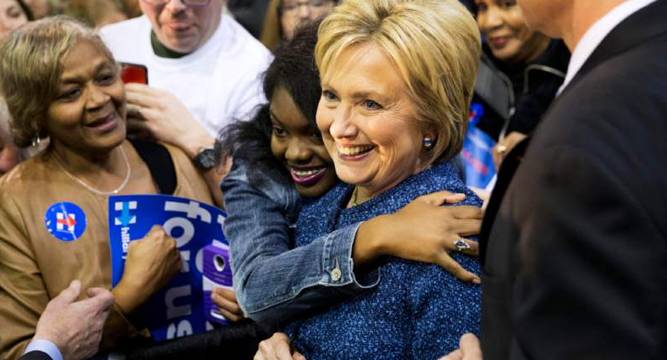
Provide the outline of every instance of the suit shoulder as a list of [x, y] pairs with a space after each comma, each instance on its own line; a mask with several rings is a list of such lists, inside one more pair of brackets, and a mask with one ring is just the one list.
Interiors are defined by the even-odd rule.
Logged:
[[601, 141], [612, 142], [616, 144], [626, 144], [628, 149], [652, 147], [655, 152], [659, 147], [667, 151], [659, 138], [667, 134], [667, 123], [663, 120], [667, 114], [667, 94], [664, 90], [664, 85], [667, 81], [667, 63], [664, 58], [656, 55], [656, 50], [667, 51], [667, 41], [642, 44], [606, 60], [579, 78], [555, 100], [550, 110], [546, 113], [535, 139], [537, 143], [542, 143], [541, 138], [551, 139], [559, 144], [566, 143], [584, 147], [598, 146]]

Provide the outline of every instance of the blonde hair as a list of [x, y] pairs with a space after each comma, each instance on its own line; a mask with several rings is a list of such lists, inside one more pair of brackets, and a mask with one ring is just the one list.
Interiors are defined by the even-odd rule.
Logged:
[[96, 44], [112, 60], [113, 56], [93, 30], [77, 20], [64, 16], [55, 16], [31, 22], [14, 31], [0, 46], [0, 86], [13, 120], [11, 124], [14, 141], [18, 147], [28, 147], [36, 137], [43, 138], [47, 136], [45, 124], [47, 120], [49, 104], [56, 99], [62, 70], [62, 61], [71, 49], [81, 40], [89, 40]]
[[410, 98], [416, 106], [418, 120], [423, 131], [436, 131], [437, 138], [428, 161], [447, 160], [456, 155], [461, 149], [467, 127], [469, 107], [472, 97], [480, 54], [480, 36], [476, 22], [467, 9], [457, 0], [346, 0], [333, 11], [321, 24], [314, 56], [324, 83], [334, 72], [336, 60], [343, 51], [357, 45], [371, 43], [380, 47], [394, 64], [407, 87]]

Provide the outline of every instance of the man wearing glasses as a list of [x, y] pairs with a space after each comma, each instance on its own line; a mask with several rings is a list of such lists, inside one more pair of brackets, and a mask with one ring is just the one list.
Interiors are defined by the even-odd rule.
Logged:
[[[271, 59], [270, 52], [237, 23], [225, 10], [226, 0], [140, 0], [139, 4], [143, 12], [143, 16], [104, 27], [100, 34], [119, 62], [146, 65], [149, 85], [129, 84], [126, 89], [129, 108], [129, 128], [146, 132], [160, 140], [174, 143], [181, 148], [185, 147], [167, 135], [165, 128], [177, 129], [181, 132], [207, 135], [197, 137], [193, 135], [188, 139], [192, 149], [183, 148], [193, 160], [198, 153], [213, 143], [213, 138], [224, 125], [235, 119], [247, 119], [256, 106], [264, 101], [261, 89], [260, 75], [267, 67]], [[206, 131], [195, 131], [189, 124], [200, 123]]]

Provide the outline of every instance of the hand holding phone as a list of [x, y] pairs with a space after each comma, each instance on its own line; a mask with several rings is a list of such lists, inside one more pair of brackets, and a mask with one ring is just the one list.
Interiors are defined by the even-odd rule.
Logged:
[[121, 62], [121, 79], [125, 84], [129, 83], [133, 83], [148, 84], [148, 71], [146, 66], [139, 64], [125, 63]]

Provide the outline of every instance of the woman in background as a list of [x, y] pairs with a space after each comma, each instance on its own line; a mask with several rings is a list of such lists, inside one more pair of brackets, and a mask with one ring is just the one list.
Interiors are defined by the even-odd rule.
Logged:
[[[115, 194], [170, 194], [213, 203], [206, 184], [188, 158], [176, 148], [150, 143], [126, 140], [126, 106], [124, 86], [119, 77], [119, 68], [109, 51], [93, 30], [67, 17], [51, 17], [30, 23], [14, 31], [0, 46], [0, 85], [13, 119], [12, 130], [17, 146], [27, 146], [48, 137], [50, 141], [47, 149], [16, 167], [0, 179], [0, 301], [0, 321], [2, 328], [0, 339], [0, 357], [18, 357], [34, 333], [38, 318], [48, 302], [75, 279], [80, 279], [83, 288], [96, 287], [111, 288], [111, 265], [107, 207], [108, 197]], [[102, 346], [103, 351], [120, 350], [134, 337], [141, 338], [142, 326], [131, 321], [134, 311], [181, 269], [181, 259], [175, 241], [157, 226], [142, 239], [129, 244], [123, 277], [113, 289], [115, 303], [105, 324]]]
[[[494, 92], [486, 94], [477, 90], [478, 98], [487, 105], [486, 115], [479, 121], [479, 127], [498, 141], [493, 153], [496, 166], [509, 151], [535, 129], [543, 114], [550, 105], [563, 81], [569, 60], [570, 54], [562, 40], [552, 40], [540, 33], [528, 28], [520, 8], [514, 0], [476, 0], [474, 9], [479, 28], [485, 41], [483, 63], [488, 72], [480, 72], [480, 76], [497, 77], [500, 81], [502, 93]], [[491, 105], [499, 99], [507, 99], [507, 103], [499, 108]]]

